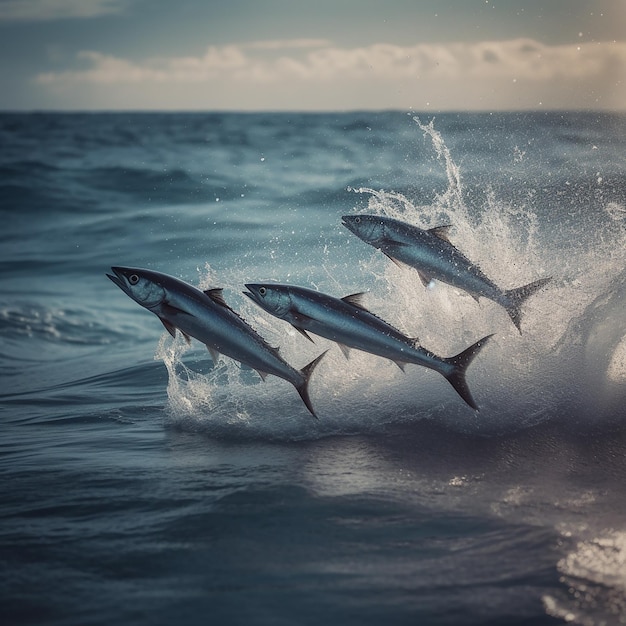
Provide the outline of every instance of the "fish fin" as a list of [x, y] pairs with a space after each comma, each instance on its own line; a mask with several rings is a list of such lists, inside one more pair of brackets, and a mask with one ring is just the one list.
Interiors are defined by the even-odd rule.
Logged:
[[341, 298], [342, 301], [357, 308], [362, 309], [368, 311], [362, 303], [362, 299], [366, 292], [360, 292], [353, 294]]
[[448, 237], [448, 233], [452, 225], [448, 224], [429, 229], [426, 231], [441, 240], [447, 243], [451, 243]]
[[402, 247], [410, 245], [410, 244], [388, 237], [382, 237], [377, 243], [382, 247]]
[[302, 334], [308, 338], [314, 344], [314, 340], [310, 337], [306, 331], [302, 326], [314, 321], [311, 317], [299, 312], [293, 312], [291, 315], [292, 322], [292, 326]]
[[479, 296], [475, 294], [471, 293], [470, 294], [474, 300], [478, 303], [479, 301]]
[[385, 252], [383, 252], [396, 266], [402, 269], [403, 268], [403, 264], [399, 261], [389, 254]]
[[223, 288], [214, 288], [212, 289], [208, 289], [203, 292], [211, 301], [227, 310], [232, 314], [240, 319], [247, 326], [254, 332], [256, 332], [250, 325], [240, 314], [227, 304], [222, 295]]
[[170, 335], [174, 338], [176, 338], [176, 327], [168, 321], [162, 317], [158, 316], [163, 325]]
[[230, 310], [233, 310], [229, 306], [224, 299], [222, 293], [224, 288], [214, 288], [203, 291], [203, 293], [209, 297], [213, 302]]
[[338, 346], [341, 350], [345, 358], [348, 359], [349, 357], [350, 352], [350, 348], [347, 346], [343, 344], [339, 343], [337, 343]]
[[406, 362], [395, 360], [392, 361], [400, 368], [402, 372], [405, 372], [405, 368], [407, 364]]
[[161, 304], [161, 310], [167, 315], [189, 315], [187, 312], [166, 302]]
[[191, 340], [190, 336], [186, 333], [179, 329], [178, 329], [181, 333], [183, 336], [185, 340], [188, 345], [191, 345]]
[[299, 394], [311, 414], [317, 419], [318, 417], [313, 409], [309, 395], [308, 386], [310, 378], [315, 368], [328, 351], [325, 351], [310, 363], [300, 370], [300, 372], [304, 379], [302, 383], [296, 387]]
[[299, 327], [294, 324], [292, 324], [293, 328], [299, 332], [302, 335], [307, 338], [310, 342], [315, 343], [314, 341], [308, 333], [303, 329]]
[[214, 363], [215, 364], [217, 364], [219, 360], [220, 353], [214, 348], [206, 344], [206, 346], [209, 352]]
[[528, 298], [540, 289], [546, 284], [552, 280], [552, 277], [540, 279], [521, 287], [505, 291], [504, 296], [505, 303], [503, 305], [521, 335], [521, 307], [527, 298]]
[[478, 353], [493, 335], [488, 335], [475, 343], [462, 352], [455, 356], [443, 359], [446, 362], [454, 367], [453, 371], [447, 375], [444, 375], [448, 381], [467, 404], [472, 408], [477, 411], [479, 410], [472, 396], [465, 377], [467, 368]]
[[418, 270], [418, 274], [422, 283], [424, 287], [428, 287], [432, 281], [433, 279], [427, 274], [422, 271]]
[[256, 370], [264, 383], [266, 379], [268, 375], [269, 374], [259, 369]]

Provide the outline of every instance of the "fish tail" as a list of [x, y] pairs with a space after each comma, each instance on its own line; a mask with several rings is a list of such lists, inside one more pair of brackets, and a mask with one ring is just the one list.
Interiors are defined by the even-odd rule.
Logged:
[[314, 369], [325, 355], [327, 351], [325, 351], [310, 363], [304, 367], [300, 371], [303, 377], [303, 382], [299, 385], [295, 386], [307, 408], [314, 417], [318, 417], [313, 409], [309, 395], [308, 387], [309, 381]]
[[472, 408], [477, 411], [479, 410], [471, 394], [465, 377], [467, 368], [478, 353], [487, 342], [493, 335], [488, 335], [475, 343], [462, 352], [455, 356], [444, 359], [447, 363], [453, 366], [452, 372], [444, 375], [449, 382], [465, 402]]
[[504, 306], [507, 312], [521, 335], [521, 307], [527, 298], [528, 298], [550, 281], [553, 279], [549, 277], [540, 279], [521, 287], [505, 291], [504, 296]]

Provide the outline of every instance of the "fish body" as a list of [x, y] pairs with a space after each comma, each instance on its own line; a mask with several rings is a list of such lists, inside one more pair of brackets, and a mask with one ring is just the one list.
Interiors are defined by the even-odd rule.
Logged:
[[244, 320], [227, 305], [223, 298], [221, 288], [202, 291], [172, 276], [152, 270], [123, 267], [112, 267], [113, 274], [106, 275], [131, 298], [157, 316], [171, 335], [175, 337], [177, 328], [186, 338], [192, 337], [205, 344], [215, 361], [221, 353], [258, 371], [263, 379], [270, 373], [291, 383], [298, 391], [309, 411], [315, 416], [308, 393], [308, 384], [311, 373], [323, 354], [301, 370], [295, 369], [280, 356], [277, 349], [272, 347]]
[[465, 379], [465, 369], [490, 337], [485, 337], [457, 356], [449, 358], [442, 358], [420, 346], [418, 340], [407, 337], [398, 330], [366, 309], [361, 303], [361, 294], [356, 294], [340, 299], [309, 289], [292, 285], [270, 284], [246, 284], [247, 295], [268, 312], [288, 322], [309, 339], [308, 331], [339, 344], [347, 356], [347, 348], [354, 348], [392, 360], [402, 367], [408, 363], [420, 365], [436, 371], [445, 377], [469, 406], [477, 408]]
[[442, 226], [426, 230], [401, 221], [386, 217], [371, 215], [343, 216], [342, 222], [348, 229], [365, 242], [379, 249], [394, 262], [401, 262], [416, 269], [423, 283], [427, 285], [434, 279], [447, 283], [467, 292], [477, 300], [481, 296], [489, 299], [504, 307], [521, 334], [521, 307], [525, 300], [549, 282], [552, 278], [544, 278], [515, 289], [503, 290], [484, 274], [481, 269], [454, 246], [447, 237], [449, 225]]

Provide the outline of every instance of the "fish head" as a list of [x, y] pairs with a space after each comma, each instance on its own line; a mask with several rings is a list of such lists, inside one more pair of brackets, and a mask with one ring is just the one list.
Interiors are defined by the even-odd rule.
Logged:
[[113, 274], [107, 274], [108, 278], [113, 282], [125, 293], [139, 304], [150, 309], [158, 306], [163, 303], [166, 297], [166, 290], [160, 283], [158, 273], [143, 269], [114, 266], [112, 269]]
[[246, 284], [245, 287], [249, 290], [242, 292], [262, 308], [271, 314], [277, 317], [282, 318], [288, 315], [292, 307], [292, 300], [287, 286], [283, 285], [261, 284]]
[[385, 237], [385, 231], [386, 223], [382, 217], [374, 215], [350, 215], [342, 217], [342, 224], [357, 236], [365, 242], [376, 247], [380, 246]]

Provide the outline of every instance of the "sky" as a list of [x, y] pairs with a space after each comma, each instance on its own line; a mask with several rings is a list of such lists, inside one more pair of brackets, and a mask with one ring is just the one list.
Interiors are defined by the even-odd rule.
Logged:
[[287, 110], [296, 111], [345, 110], [486, 111], [509, 110], [626, 110], [626, 0], [68, 0], [0, 0], [0, 111], [59, 110]]

